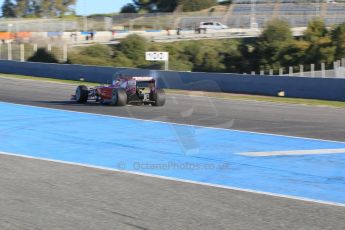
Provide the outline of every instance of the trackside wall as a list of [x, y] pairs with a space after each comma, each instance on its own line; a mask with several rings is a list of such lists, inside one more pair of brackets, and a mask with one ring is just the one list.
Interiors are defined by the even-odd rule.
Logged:
[[163, 88], [191, 90], [198, 90], [214, 92], [224, 92], [254, 94], [276, 96], [280, 90], [284, 90], [287, 97], [333, 100], [345, 101], [345, 79], [329, 78], [321, 78], [299, 77], [277, 76], [244, 75], [238, 74], [216, 73], [197, 73], [185, 72], [163, 71], [156, 71], [139, 69], [119, 68], [91, 66], [76, 65], [53, 64], [9, 61], [0, 60], [0, 73], [13, 74], [53, 78], [71, 80], [80, 80], [82, 77], [86, 81], [101, 83], [110, 83], [114, 75], [117, 73], [132, 75], [149, 75], [159, 78], [159, 86]]

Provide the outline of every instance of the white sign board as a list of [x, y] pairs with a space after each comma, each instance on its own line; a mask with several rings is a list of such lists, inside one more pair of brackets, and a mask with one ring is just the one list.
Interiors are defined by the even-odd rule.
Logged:
[[146, 52], [146, 60], [149, 61], [168, 61], [169, 59], [169, 53], [167, 52]]

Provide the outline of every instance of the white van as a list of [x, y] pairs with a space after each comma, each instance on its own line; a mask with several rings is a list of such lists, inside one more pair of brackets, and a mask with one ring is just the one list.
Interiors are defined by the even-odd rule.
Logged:
[[214, 29], [218, 30], [223, 29], [228, 29], [228, 26], [225, 25], [219, 22], [212, 21], [210, 22], [202, 22], [200, 23], [200, 27], [198, 28], [203, 29]]

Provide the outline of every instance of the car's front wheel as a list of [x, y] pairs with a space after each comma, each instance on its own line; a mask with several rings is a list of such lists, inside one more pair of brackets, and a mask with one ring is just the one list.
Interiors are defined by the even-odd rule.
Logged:
[[76, 91], [75, 98], [78, 103], [86, 103], [88, 99], [89, 91], [87, 87], [83, 85], [81, 85], [77, 87]]

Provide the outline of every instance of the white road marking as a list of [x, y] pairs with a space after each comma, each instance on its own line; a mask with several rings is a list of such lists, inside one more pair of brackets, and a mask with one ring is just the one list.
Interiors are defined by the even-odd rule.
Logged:
[[4, 104], [15, 105], [19, 106], [44, 109], [58, 111], [62, 111], [70, 113], [84, 114], [114, 118], [118, 118], [128, 120], [151, 122], [164, 124], [171, 125], [184, 126], [198, 128], [206, 128], [216, 130], [231, 131], [241, 133], [257, 134], [262, 135], [281, 137], [286, 137], [296, 139], [311, 140], [323, 142], [327, 142], [345, 144], [345, 142], [343, 141], [339, 141], [322, 139], [305, 137], [292, 136], [279, 134], [266, 133], [262, 132], [249, 131], [233, 129], [229, 129], [220, 127], [204, 126], [200, 125], [186, 124], [180, 123], [155, 120], [145, 119], [140, 118], [128, 117], [116, 115], [109, 115], [96, 113], [86, 112], [77, 111], [62, 109], [53, 108], [41, 106], [37, 106], [17, 103], [8, 102], [0, 101], [0, 104]]
[[178, 182], [186, 183], [203, 186], [225, 189], [236, 191], [251, 193], [275, 197], [295, 200], [300, 201], [325, 205], [328, 205], [340, 207], [345, 207], [345, 203], [330, 202], [326, 201], [318, 200], [295, 196], [285, 195], [248, 189], [238, 188], [239, 187], [225, 186], [216, 184], [206, 183], [188, 180], [169, 177], [137, 172], [131, 171], [120, 170], [111, 168], [97, 166], [85, 164], [55, 160], [44, 158], [34, 157], [30, 156], [11, 153], [4, 152], [0, 152], [0, 155], [3, 155], [16, 157], [34, 160], [37, 160], [62, 164], [82, 167], [101, 170], [109, 171], [118, 173], [122, 173], [131, 175], [142, 176], [159, 179]]
[[236, 153], [239, 155], [254, 157], [258, 157], [277, 156], [284, 156], [303, 155], [311, 155], [330, 154], [345, 154], [345, 149], [318, 149], [314, 150], [299, 150], [281, 151], [261, 152], [252, 152]]
[[[329, 205], [341, 207], [345, 207], [345, 203], [329, 202], [325, 201], [294, 196], [285, 195], [279, 194], [248, 189], [236, 188], [238, 187], [225, 186], [214, 184], [198, 182], [187, 180], [173, 178], [155, 175], [136, 172], [126, 171], [109, 168], [77, 163], [68, 162], [43, 158], [34, 157], [23, 155], [11, 153], [4, 152], [0, 152], [0, 155], [5, 155], [18, 157], [22, 158], [38, 160], [51, 162], [70, 165], [85, 167], [90, 168], [110, 171], [148, 177], [167, 180], [187, 183], [206, 186], [226, 189], [257, 194], [302, 201], [307, 202], [316, 203], [325, 205]], [[63, 111], [71, 113], [86, 114], [107, 117], [120, 118], [129, 120], [133, 120], [151, 122], [174, 125], [183, 126], [187, 126], [197, 128], [206, 128], [218, 130], [235, 131], [235, 132], [244, 133], [258, 134], [272, 136], [283, 137], [287, 137], [296, 139], [315, 140], [325, 142], [329, 142], [345, 144], [345, 142], [303, 137], [290, 136], [286, 135], [275, 134], [247, 131], [214, 127], [203, 126], [197, 125], [183, 124], [153, 120], [144, 119], [101, 114], [84, 112], [75, 111], [37, 106], [15, 103], [4, 102], [0, 101], [0, 104], [9, 104], [27, 107], [36, 108], [59, 111]], [[69, 83], [61, 83], [67, 85]]]

